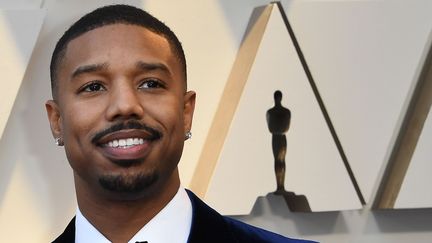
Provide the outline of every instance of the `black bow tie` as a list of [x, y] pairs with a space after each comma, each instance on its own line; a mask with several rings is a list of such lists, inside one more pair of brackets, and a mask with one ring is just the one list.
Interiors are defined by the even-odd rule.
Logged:
[[146, 241], [136, 241], [136, 243], [149, 243]]

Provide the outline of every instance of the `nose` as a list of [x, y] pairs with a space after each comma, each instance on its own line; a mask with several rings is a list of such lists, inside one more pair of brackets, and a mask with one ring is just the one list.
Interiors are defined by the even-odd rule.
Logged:
[[112, 121], [120, 119], [124, 119], [124, 120], [132, 118], [139, 119], [144, 115], [144, 110], [139, 96], [139, 92], [133, 85], [126, 81], [127, 82], [119, 82], [111, 86], [109, 104], [106, 114], [108, 120]]

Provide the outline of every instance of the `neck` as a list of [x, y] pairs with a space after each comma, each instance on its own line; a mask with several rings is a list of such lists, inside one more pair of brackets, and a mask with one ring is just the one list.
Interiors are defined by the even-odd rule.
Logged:
[[136, 199], [130, 200], [123, 200], [120, 198], [116, 199], [111, 197], [105, 197], [92, 191], [90, 187], [80, 185], [83, 181], [75, 174], [75, 181], [78, 205], [81, 212], [90, 223], [109, 240], [114, 243], [119, 242], [126, 242], [130, 239], [168, 204], [178, 191], [180, 184], [178, 173], [176, 170], [172, 178], [163, 185], [157, 185], [148, 193]]

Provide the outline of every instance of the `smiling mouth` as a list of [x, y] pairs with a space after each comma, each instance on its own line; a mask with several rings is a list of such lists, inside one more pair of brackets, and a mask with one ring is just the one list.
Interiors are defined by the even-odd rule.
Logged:
[[162, 138], [162, 133], [157, 129], [141, 123], [137, 121], [131, 120], [131, 121], [115, 124], [108, 128], [94, 135], [91, 142], [96, 145], [96, 146], [103, 156], [112, 162], [121, 166], [128, 166], [131, 164], [142, 163], [151, 151], [154, 144]]
[[96, 145], [101, 153], [105, 157], [115, 164], [128, 167], [135, 164], [143, 162], [150, 152], [155, 142], [162, 137], [158, 135], [145, 130], [135, 129], [127, 129], [125, 130], [121, 130], [105, 135], [101, 139], [97, 141]]
[[[118, 140], [117, 143], [119, 143], [121, 139], [126, 139], [126, 144], [128, 139], [134, 139], [136, 138], [146, 140], [156, 140], [162, 137], [162, 133], [156, 129], [147, 125], [146, 125], [134, 120], [132, 120], [127, 122], [115, 124], [110, 127], [95, 134], [91, 140], [91, 142], [97, 145], [106, 144], [111, 141], [114, 145], [114, 140]], [[135, 144], [134, 140], [131, 141]], [[124, 143], [122, 140], [122, 144]]]

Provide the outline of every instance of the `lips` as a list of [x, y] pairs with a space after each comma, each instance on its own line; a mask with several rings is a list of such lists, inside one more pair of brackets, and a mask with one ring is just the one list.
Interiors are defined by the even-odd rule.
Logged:
[[135, 160], [136, 161], [144, 159], [150, 151], [152, 143], [161, 137], [144, 130], [130, 129], [126, 130], [122, 130], [108, 134], [109, 135], [104, 136], [96, 142], [97, 147], [100, 149], [103, 155], [115, 163], [119, 163], [119, 161], [125, 161], [125, 164], [130, 164], [127, 161]]

